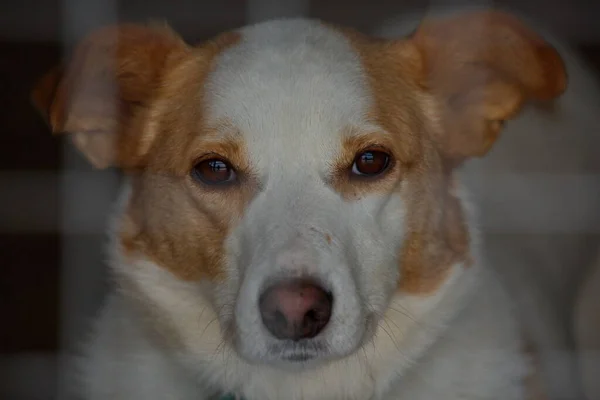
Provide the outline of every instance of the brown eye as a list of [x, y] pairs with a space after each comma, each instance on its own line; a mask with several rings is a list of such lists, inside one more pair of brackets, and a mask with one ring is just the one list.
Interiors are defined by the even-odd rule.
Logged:
[[197, 180], [208, 185], [216, 185], [230, 183], [236, 179], [236, 175], [234, 170], [226, 161], [219, 159], [208, 159], [200, 162], [195, 165], [192, 171], [192, 177]]
[[389, 165], [390, 160], [390, 156], [386, 153], [382, 151], [369, 150], [358, 154], [356, 157], [352, 166], [352, 173], [355, 175], [367, 177], [372, 177], [383, 173]]

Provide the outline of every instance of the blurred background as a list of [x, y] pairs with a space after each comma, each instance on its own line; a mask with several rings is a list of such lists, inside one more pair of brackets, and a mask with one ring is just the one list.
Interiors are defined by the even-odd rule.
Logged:
[[93, 28], [118, 21], [165, 20], [189, 42], [201, 41], [219, 32], [273, 17], [292, 16], [310, 16], [355, 27], [368, 33], [391, 17], [406, 12], [425, 12], [431, 5], [476, 4], [500, 5], [523, 13], [581, 52], [596, 70], [600, 72], [600, 2], [587, 0], [506, 0], [494, 2], [392, 0], [252, 0], [188, 1], [126, 0], [1, 0], [0, 12], [0, 192], [0, 399], [51, 399], [60, 397], [57, 388], [59, 350], [81, 335], [100, 304], [107, 283], [103, 252], [105, 219], [116, 193], [120, 177], [114, 170], [94, 171], [64, 138], [53, 138], [43, 121], [30, 105], [29, 92], [36, 79], [61, 60], [69, 51], [74, 42]]

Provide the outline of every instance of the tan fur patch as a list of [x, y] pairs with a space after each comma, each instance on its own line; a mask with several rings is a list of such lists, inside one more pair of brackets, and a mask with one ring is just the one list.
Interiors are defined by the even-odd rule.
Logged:
[[[236, 37], [225, 35], [195, 50], [193, 56], [181, 63], [167, 74], [154, 106], [150, 109], [151, 120], [140, 121], [141, 125], [156, 132], [156, 137], [149, 148], [144, 169], [138, 173], [134, 173], [132, 197], [126, 216], [126, 224], [120, 238], [128, 254], [143, 253], [184, 280], [223, 279], [224, 241], [230, 228], [240, 219], [247, 204], [253, 196], [255, 186], [250, 172], [245, 148], [227, 122], [222, 120], [217, 126], [205, 126], [202, 115], [204, 80], [211, 69], [214, 57], [227, 46], [235, 43]], [[208, 154], [217, 155], [229, 161], [236, 171], [240, 183], [225, 187], [211, 187], [195, 181], [190, 176], [190, 172], [198, 158]]]
[[503, 122], [516, 117], [525, 102], [552, 100], [562, 94], [566, 87], [567, 78], [564, 64], [558, 52], [541, 37], [512, 15], [494, 11], [464, 13], [444, 18], [425, 20], [409, 41], [420, 53], [423, 74], [421, 78], [428, 90], [441, 100], [438, 117], [443, 121], [444, 127], [432, 133], [445, 157], [459, 163], [469, 157], [486, 155], [500, 134]]
[[513, 17], [499, 12], [475, 12], [449, 18], [424, 22], [410, 38], [399, 40], [372, 39], [353, 31], [339, 28], [348, 38], [360, 57], [375, 101], [371, 116], [374, 122], [390, 132], [412, 166], [403, 177], [399, 192], [404, 199], [407, 211], [407, 237], [401, 249], [399, 290], [422, 295], [434, 292], [448, 276], [449, 270], [456, 263], [470, 264], [470, 240], [462, 205], [455, 192], [453, 169], [469, 157], [485, 155], [497, 139], [504, 121], [515, 116], [527, 100], [550, 100], [562, 94], [566, 86], [566, 76], [561, 58], [551, 46]]
[[397, 287], [405, 293], [426, 294], [433, 292], [446, 280], [451, 266], [458, 262], [469, 262], [469, 238], [460, 202], [454, 194], [451, 170], [445, 165], [427, 131], [431, 122], [427, 120], [427, 110], [423, 110], [423, 88], [419, 86], [420, 66], [418, 55], [410, 46], [400, 49], [383, 40], [367, 38], [355, 32], [344, 30], [360, 55], [375, 98], [375, 106], [370, 114], [374, 122], [383, 127], [391, 134], [392, 148], [401, 150], [398, 157], [404, 167], [400, 185], [388, 185], [386, 189], [404, 197], [407, 211], [406, 229], [407, 237], [401, 249], [400, 261], [401, 277]]
[[63, 67], [59, 65], [53, 68], [37, 81], [32, 90], [31, 99], [38, 112], [49, 122], [48, 118], [51, 112], [50, 107], [52, 106], [60, 80], [63, 74]]
[[470, 239], [461, 202], [453, 192], [452, 179], [450, 173], [438, 172], [436, 178], [424, 183], [415, 178], [415, 190], [410, 190], [410, 196], [405, 196], [406, 206], [408, 210], [406, 227], [407, 231], [407, 238], [403, 245], [400, 260], [401, 275], [399, 283], [399, 289], [406, 293], [425, 294], [435, 292], [448, 276], [452, 266], [460, 262], [466, 267], [471, 266]]
[[[216, 126], [205, 126], [202, 115], [204, 82], [217, 55], [240, 40], [238, 33], [226, 33], [195, 48], [188, 46], [173, 32], [163, 26], [119, 25], [94, 32], [79, 44], [66, 70], [57, 68], [43, 78], [35, 88], [32, 97], [35, 105], [46, 117], [55, 133], [69, 133], [76, 145], [96, 167], [115, 165], [123, 169], [131, 177], [132, 195], [120, 225], [119, 237], [127, 256], [145, 255], [184, 280], [217, 279], [223, 276], [223, 243], [229, 229], [241, 215], [254, 190], [248, 166], [244, 147], [224, 120]], [[225, 188], [209, 187], [193, 180], [190, 173], [196, 161], [208, 153], [214, 153], [230, 161], [239, 172], [240, 184]]]
[[186, 56], [190, 49], [177, 35], [164, 26], [149, 27], [140, 25], [126, 24], [101, 29], [86, 37], [77, 47], [71, 60], [64, 69], [56, 69], [41, 80], [34, 90], [33, 99], [37, 106], [45, 115], [54, 133], [69, 133], [75, 144], [94, 166], [102, 168], [112, 165], [131, 166], [139, 162], [138, 141], [151, 139], [145, 138], [145, 132], [137, 131], [130, 122], [146, 111], [147, 104], [153, 100], [156, 89], [160, 84], [163, 73]]

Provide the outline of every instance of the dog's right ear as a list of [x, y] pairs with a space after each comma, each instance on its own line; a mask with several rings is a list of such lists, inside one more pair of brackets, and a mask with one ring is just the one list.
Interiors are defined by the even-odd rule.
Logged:
[[32, 101], [45, 118], [54, 134], [68, 133], [77, 147], [96, 168], [104, 168], [109, 166], [134, 167], [141, 163], [153, 140], [152, 133], [133, 127], [134, 116], [147, 109], [147, 105], [153, 98], [166, 70], [188, 53], [190, 48], [174, 33], [166, 27], [154, 27], [135, 25], [120, 25], [99, 30], [91, 34], [78, 45], [70, 62], [64, 67], [57, 67], [45, 75], [35, 86], [32, 93]]

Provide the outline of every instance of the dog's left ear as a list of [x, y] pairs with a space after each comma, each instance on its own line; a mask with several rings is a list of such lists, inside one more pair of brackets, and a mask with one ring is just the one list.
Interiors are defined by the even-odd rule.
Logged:
[[554, 99], [566, 90], [567, 78], [564, 64], [558, 52], [540, 36], [528, 28], [515, 17], [501, 12], [487, 11], [469, 13], [437, 20], [424, 21], [408, 41], [415, 48], [420, 57], [420, 84], [433, 94], [440, 106], [438, 128], [433, 134], [441, 153], [452, 162], [459, 163], [470, 157], [485, 155], [498, 137], [504, 122], [516, 116], [526, 101], [534, 100], [543, 101]]

